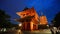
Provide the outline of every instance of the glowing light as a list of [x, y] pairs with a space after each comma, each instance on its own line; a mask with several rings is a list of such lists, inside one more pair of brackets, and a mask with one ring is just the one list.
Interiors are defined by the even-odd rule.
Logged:
[[40, 24], [47, 24], [47, 20], [46, 16], [40, 16]]
[[49, 27], [49, 25], [46, 26]]
[[21, 22], [19, 25], [20, 26], [22, 26]]

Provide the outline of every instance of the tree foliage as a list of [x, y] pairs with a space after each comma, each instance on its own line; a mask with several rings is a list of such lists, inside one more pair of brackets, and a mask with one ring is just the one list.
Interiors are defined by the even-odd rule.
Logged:
[[11, 27], [12, 23], [11, 25], [10, 19], [10, 16], [9, 15], [4, 12], [6, 11], [0, 10], [0, 27], [4, 27], [2, 28], [7, 27]]
[[56, 15], [54, 19], [52, 22], [53, 23], [55, 27], [59, 27], [60, 25], [60, 12], [57, 14]]

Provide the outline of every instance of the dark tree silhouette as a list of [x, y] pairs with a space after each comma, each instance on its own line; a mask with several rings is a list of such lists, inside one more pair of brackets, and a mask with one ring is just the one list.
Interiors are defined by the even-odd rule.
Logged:
[[57, 14], [56, 15], [52, 22], [53, 23], [55, 27], [59, 27], [60, 25], [60, 12]]
[[2, 28], [6, 27], [4, 28], [11, 27], [12, 23], [11, 25], [10, 19], [10, 16], [9, 15], [4, 12], [6, 11], [0, 10], [0, 27]]

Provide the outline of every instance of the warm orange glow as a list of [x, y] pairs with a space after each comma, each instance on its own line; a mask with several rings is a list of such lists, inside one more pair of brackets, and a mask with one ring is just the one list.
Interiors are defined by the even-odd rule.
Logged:
[[35, 14], [35, 19], [39, 18], [38, 17], [38, 15], [34, 9], [35, 8], [31, 8], [24, 11], [19, 12], [15, 13], [17, 14], [22, 18], [26, 17], [27, 16], [34, 16]]
[[46, 16], [40, 16], [40, 24], [47, 24], [47, 20]]
[[33, 9], [35, 8], [31, 8], [24, 11], [18, 12], [16, 13], [22, 18], [29, 16], [34, 16], [34, 18], [32, 19], [35, 24], [37, 24], [38, 19], [39, 17], [35, 10]]
[[30, 23], [31, 29], [32, 31], [33, 29], [33, 22]]
[[[40, 24], [44, 24], [43, 25], [47, 24], [47, 20], [46, 16], [41, 16], [39, 17], [37, 13], [34, 9], [35, 8], [29, 8], [29, 9], [19, 12], [16, 13], [22, 18], [24, 18], [28, 16], [34, 16], [31, 20], [30, 22], [23, 22], [22, 27], [23, 30], [34, 30], [38, 29], [38, 18], [40, 18]], [[18, 25], [21, 26], [21, 24]]]

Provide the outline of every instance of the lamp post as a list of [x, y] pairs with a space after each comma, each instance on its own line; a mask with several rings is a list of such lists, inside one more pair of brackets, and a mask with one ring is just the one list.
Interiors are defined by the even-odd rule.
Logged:
[[20, 23], [19, 26], [20, 30], [22, 26], [22, 23]]
[[19, 25], [19, 34], [21, 34], [21, 30], [22, 24], [21, 22]]

